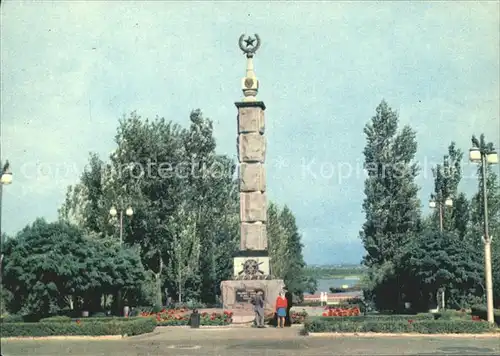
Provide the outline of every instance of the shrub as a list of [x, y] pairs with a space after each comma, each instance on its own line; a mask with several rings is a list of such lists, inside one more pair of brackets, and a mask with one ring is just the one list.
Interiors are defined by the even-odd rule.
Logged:
[[23, 315], [13, 314], [12, 315], [8, 315], [0, 319], [0, 322], [3, 323], [8, 323], [23, 322]]
[[[151, 332], [155, 329], [156, 325], [155, 321], [151, 318], [138, 318], [128, 320], [124, 318], [120, 320], [115, 319], [108, 322], [104, 322], [90, 318], [83, 320], [78, 320], [74, 322], [64, 322], [60, 321], [32, 323], [7, 323], [3, 325], [0, 331], [1, 337], [30, 337], [53, 336], [78, 335], [98, 336], [107, 335], [137, 335]], [[127, 320], [127, 322], [122, 321]]]
[[41, 319], [40, 322], [69, 322], [88, 321], [99, 322], [120, 321], [125, 322], [138, 319], [140, 318], [136, 317], [117, 317], [113, 316], [101, 317], [95, 317], [77, 318], [73, 318], [62, 316], [52, 316], [54, 317], [50, 317], [43, 319]]
[[197, 301], [193, 301], [191, 300], [184, 303], [176, 303], [173, 305], [173, 309], [203, 309], [207, 307], [207, 305], [203, 303]]
[[72, 318], [68, 316], [61, 316], [57, 315], [59, 316], [53, 316], [41, 319], [40, 322], [71, 322], [72, 320]]
[[421, 321], [413, 323], [412, 327], [414, 332], [432, 334], [445, 333], [449, 334], [468, 333], [474, 334], [487, 332], [495, 330], [492, 326], [486, 322], [482, 321], [462, 320], [454, 319], [449, 320]]
[[90, 316], [93, 318], [98, 318], [98, 317], [100, 318], [107, 317], [106, 313], [102, 312], [98, 312], [94, 313]]
[[354, 320], [351, 318], [344, 318], [344, 320], [340, 320], [336, 318], [329, 318], [322, 317], [306, 320], [304, 326], [305, 332], [363, 332], [388, 333], [423, 333], [427, 334], [446, 333], [482, 333], [491, 331], [495, 328], [483, 321], [461, 320], [408, 319], [408, 320], [394, 318], [392, 319], [381, 319], [371, 318]]
[[450, 310], [446, 310], [446, 311], [439, 312], [434, 314], [434, 319], [439, 320], [455, 320], [459, 319], [466, 320], [471, 320], [471, 315], [463, 311]]
[[[484, 320], [487, 320], [487, 308], [483, 306], [475, 306], [471, 308], [471, 313], [473, 316], [477, 316]], [[495, 309], [494, 312], [494, 320], [496, 324], [500, 326], [500, 309]]]
[[155, 304], [152, 309], [152, 313], [157, 313], [161, 311], [162, 309], [163, 311], [163, 307], [161, 305], [157, 304]]
[[304, 310], [305, 311], [295, 312], [291, 312], [291, 318], [292, 324], [304, 324], [305, 321], [308, 316], [308, 313]]
[[433, 314], [429, 313], [423, 313], [414, 315], [392, 314], [372, 314], [353, 316], [322, 316], [317, 318], [328, 320], [349, 321], [355, 321], [359, 322], [362, 321], [391, 321], [395, 322], [399, 321], [416, 320], [433, 320], [434, 318]]
[[[153, 306], [137, 306], [131, 308], [130, 315], [131, 316], [133, 317], [138, 316], [143, 313], [152, 313], [154, 308]], [[161, 307], [160, 310], [162, 309]]]

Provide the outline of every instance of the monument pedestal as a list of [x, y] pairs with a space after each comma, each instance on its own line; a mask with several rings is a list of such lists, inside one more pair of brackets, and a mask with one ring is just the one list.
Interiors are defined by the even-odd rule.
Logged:
[[230, 280], [221, 282], [221, 287], [223, 306], [225, 310], [229, 310], [234, 312], [253, 313], [253, 305], [249, 302], [259, 289], [263, 294], [265, 304], [264, 306], [266, 314], [271, 313], [275, 311], [275, 303], [280, 291], [282, 291], [285, 286], [284, 281], [275, 279], [271, 280]]

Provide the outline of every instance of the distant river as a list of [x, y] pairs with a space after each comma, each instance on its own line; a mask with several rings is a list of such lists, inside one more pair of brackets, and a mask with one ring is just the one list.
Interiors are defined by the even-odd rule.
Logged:
[[331, 287], [340, 288], [344, 285], [351, 287], [360, 282], [360, 278], [350, 277], [349, 278], [329, 279], [319, 279], [317, 280], [318, 284], [318, 289], [315, 293], [324, 292], [330, 292], [329, 288]]

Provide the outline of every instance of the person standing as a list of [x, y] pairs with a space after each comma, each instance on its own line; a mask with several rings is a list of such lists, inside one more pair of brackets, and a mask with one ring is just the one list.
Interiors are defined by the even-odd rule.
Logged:
[[293, 294], [289, 291], [287, 287], [284, 288], [285, 292], [285, 298], [287, 302], [286, 314], [285, 321], [285, 325], [286, 327], [290, 327], [291, 326], [293, 322], [291, 316], [291, 309], [293, 305]]
[[254, 305], [255, 319], [255, 323], [258, 328], [263, 328], [264, 326], [264, 300], [262, 295], [262, 291], [257, 291], [257, 292], [253, 299], [252, 300], [252, 304]]
[[276, 305], [276, 311], [278, 320], [277, 327], [283, 328], [285, 323], [286, 312], [287, 306], [287, 301], [285, 297], [283, 292], [280, 292], [278, 298], [277, 296]]

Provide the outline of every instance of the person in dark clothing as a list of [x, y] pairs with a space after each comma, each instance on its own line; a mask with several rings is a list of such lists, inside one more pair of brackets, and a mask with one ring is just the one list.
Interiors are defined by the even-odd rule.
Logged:
[[285, 321], [285, 327], [290, 327], [292, 324], [291, 313], [290, 311], [292, 307], [293, 297], [292, 293], [286, 287], [284, 288], [285, 294], [285, 298], [287, 301], [287, 305]]
[[255, 323], [256, 327], [260, 328], [264, 328], [265, 327], [264, 322], [264, 301], [263, 296], [261, 291], [258, 291], [254, 297], [252, 299], [251, 303], [252, 303], [254, 307], [255, 317]]

